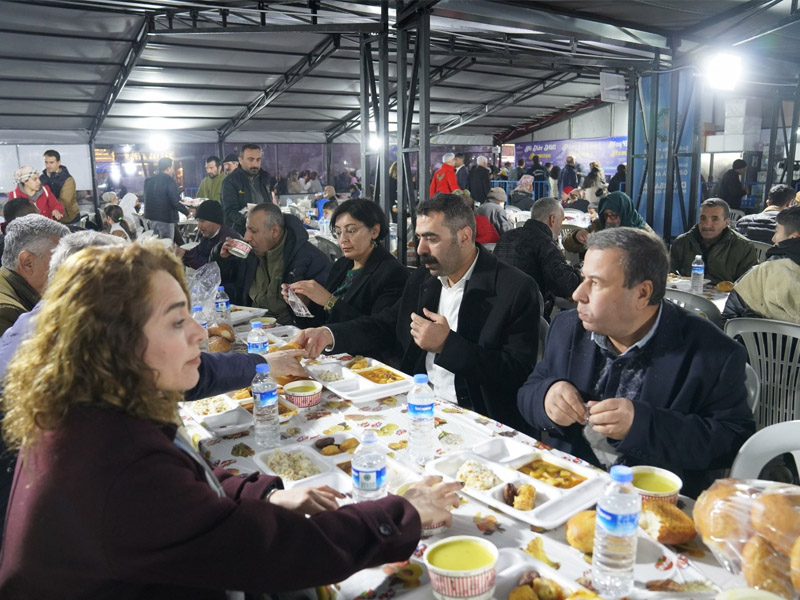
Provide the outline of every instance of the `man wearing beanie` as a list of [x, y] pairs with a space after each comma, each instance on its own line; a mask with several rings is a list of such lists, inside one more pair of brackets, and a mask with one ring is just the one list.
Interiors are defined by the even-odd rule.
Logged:
[[[186, 266], [197, 269], [209, 262], [211, 251], [218, 242], [223, 241], [228, 237], [241, 240], [241, 236], [229, 226], [223, 224], [223, 212], [221, 204], [214, 200], [206, 200], [197, 207], [196, 212], [197, 228], [201, 235], [199, 242], [195, 247], [188, 251], [178, 248], [176, 252]], [[222, 281], [223, 286], [227, 282]]]
[[726, 201], [730, 209], [740, 210], [742, 197], [747, 194], [747, 190], [743, 184], [741, 178], [745, 175], [747, 164], [743, 159], [735, 159], [731, 168], [724, 173], [718, 185], [716, 196]]
[[496, 187], [490, 189], [487, 197], [487, 201], [479, 206], [476, 211], [476, 215], [487, 217], [489, 221], [497, 231], [499, 237], [505, 232], [513, 229], [514, 225], [505, 213], [506, 194], [503, 188]]

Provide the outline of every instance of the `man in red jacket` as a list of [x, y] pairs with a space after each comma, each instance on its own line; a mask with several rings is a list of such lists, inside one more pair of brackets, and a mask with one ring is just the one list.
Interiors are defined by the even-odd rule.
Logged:
[[437, 193], [451, 193], [459, 189], [454, 165], [455, 161], [455, 153], [446, 153], [442, 159], [442, 167], [434, 173], [430, 187], [429, 194], [431, 198]]

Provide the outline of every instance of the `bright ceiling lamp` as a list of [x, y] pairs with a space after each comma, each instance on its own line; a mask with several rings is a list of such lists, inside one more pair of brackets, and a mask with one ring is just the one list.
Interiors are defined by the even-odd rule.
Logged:
[[742, 75], [742, 60], [740, 56], [735, 54], [720, 52], [710, 57], [706, 63], [705, 70], [705, 76], [708, 83], [712, 89], [728, 91], [734, 90]]
[[368, 144], [371, 151], [379, 151], [382, 147], [382, 139], [377, 135], [370, 135]]
[[152, 134], [149, 140], [149, 147], [151, 151], [156, 152], [165, 152], [169, 150], [170, 146], [169, 140], [166, 135], [160, 134]]

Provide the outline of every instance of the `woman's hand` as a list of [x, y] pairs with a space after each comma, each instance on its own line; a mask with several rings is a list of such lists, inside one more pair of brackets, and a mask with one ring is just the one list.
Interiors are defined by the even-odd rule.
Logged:
[[587, 243], [589, 234], [586, 230], [582, 229], [581, 229], [576, 232], [575, 238], [577, 242], [584, 245]]
[[338, 506], [337, 499], [346, 497], [336, 490], [326, 485], [313, 487], [299, 487], [288, 490], [278, 490], [271, 494], [268, 501], [272, 504], [303, 514], [313, 515], [328, 510], [336, 510]]
[[63, 216], [63, 215], [59, 210], [55, 209], [52, 212], [52, 216], [54, 220], [60, 220]]
[[295, 349], [293, 350], [281, 350], [269, 353], [264, 356], [270, 366], [270, 371], [272, 376], [277, 377], [298, 376], [303, 377], [308, 375], [303, 367], [297, 359], [305, 354], [303, 349]]
[[438, 476], [426, 476], [421, 481], [414, 484], [403, 494], [403, 498], [410, 502], [420, 515], [423, 527], [429, 527], [434, 524], [444, 522], [448, 527], [453, 519], [449, 509], [458, 507], [460, 501], [456, 492], [463, 488], [463, 482], [441, 483], [442, 478]]
[[288, 286], [300, 296], [306, 298], [312, 302], [323, 307], [332, 294], [315, 280], [305, 280], [293, 283]]

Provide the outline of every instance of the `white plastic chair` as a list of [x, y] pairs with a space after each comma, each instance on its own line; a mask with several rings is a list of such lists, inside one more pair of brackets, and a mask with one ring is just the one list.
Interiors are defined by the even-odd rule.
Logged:
[[691, 312], [693, 312], [707, 319], [722, 329], [722, 319], [720, 311], [712, 301], [702, 296], [683, 291], [668, 288], [665, 293], [665, 298], [669, 301]]
[[753, 415], [755, 415], [757, 410], [760, 398], [760, 382], [757, 374], [750, 364], [745, 364], [745, 369], [746, 375], [745, 386], [747, 390], [748, 397], [747, 401]]
[[740, 336], [746, 348], [749, 361], [760, 381], [760, 400], [755, 415], [757, 424], [763, 427], [792, 420], [800, 417], [797, 404], [800, 399], [800, 325], [785, 322], [754, 318], [736, 318], [728, 321], [725, 326], [725, 333], [733, 338]]
[[741, 210], [735, 209], [730, 209], [730, 222], [729, 227], [733, 227], [738, 220], [743, 217], [745, 213]]
[[741, 447], [733, 463], [729, 477], [745, 479], [755, 479], [767, 463], [774, 458], [787, 452], [793, 455], [796, 463], [800, 465], [800, 421], [794, 420], [775, 424], [760, 430], [750, 437]]
[[344, 256], [339, 246], [334, 241], [330, 240], [323, 236], [319, 235], [316, 238], [318, 249], [328, 256], [331, 262], [335, 262], [338, 258]]
[[772, 248], [772, 245], [764, 242], [752, 241], [752, 244], [756, 247], [757, 253], [757, 259], [760, 264], [766, 260], [766, 254], [769, 249]]

